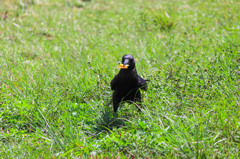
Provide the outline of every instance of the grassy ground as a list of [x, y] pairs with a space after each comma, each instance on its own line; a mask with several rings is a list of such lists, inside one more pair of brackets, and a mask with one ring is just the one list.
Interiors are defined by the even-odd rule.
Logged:
[[[202, 1], [184, 0], [149, 1], [133, 0], [129, 1], [105, 0], [80, 1], [76, 0], [22, 0], [0, 1], [0, 154], [1, 158], [52, 158], [56, 157], [129, 158], [240, 158], [240, 86], [240, 37], [240, 16], [239, 11], [240, 3], [236, 0], [212, 0]], [[112, 113], [110, 81], [118, 71], [116, 67], [124, 54], [132, 54], [136, 59], [138, 73], [146, 79], [150, 79], [148, 91], [144, 93], [143, 111], [139, 113], [133, 105], [125, 103], [120, 109], [117, 115]]]

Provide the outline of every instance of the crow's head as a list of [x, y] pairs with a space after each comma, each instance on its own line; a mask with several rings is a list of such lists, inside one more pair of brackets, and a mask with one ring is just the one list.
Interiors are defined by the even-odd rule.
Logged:
[[133, 56], [128, 54], [129, 55], [124, 55], [122, 58], [122, 62], [118, 67], [118, 68], [125, 69], [131, 69], [135, 68], [135, 61]]

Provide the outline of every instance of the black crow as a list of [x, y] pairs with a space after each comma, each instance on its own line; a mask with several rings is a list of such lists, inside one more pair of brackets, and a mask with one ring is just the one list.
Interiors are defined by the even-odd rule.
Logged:
[[[114, 112], [117, 112], [117, 110], [121, 101], [139, 102], [140, 104], [141, 100], [141, 94], [139, 89], [147, 90], [147, 85], [146, 81], [137, 74], [137, 71], [135, 65], [135, 61], [133, 56], [128, 54], [129, 55], [124, 55], [122, 58], [122, 64], [119, 65], [118, 68], [121, 68], [119, 72], [113, 79], [111, 82], [111, 89], [114, 90], [113, 97], [113, 108]], [[141, 109], [138, 106], [139, 110]]]

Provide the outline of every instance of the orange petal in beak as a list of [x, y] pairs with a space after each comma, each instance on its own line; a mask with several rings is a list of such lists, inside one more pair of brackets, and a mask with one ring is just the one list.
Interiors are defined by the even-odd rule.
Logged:
[[126, 69], [130, 66], [128, 64], [124, 66], [123, 64], [119, 64], [121, 65], [117, 66], [117, 68]]

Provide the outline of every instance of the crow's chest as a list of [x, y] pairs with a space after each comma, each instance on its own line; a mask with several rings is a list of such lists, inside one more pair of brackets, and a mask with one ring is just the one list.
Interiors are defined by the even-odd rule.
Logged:
[[116, 90], [120, 91], [123, 90], [121, 91], [126, 91], [130, 90], [135, 89], [138, 87], [138, 80], [135, 78], [131, 76], [126, 76], [122, 77], [120, 76], [116, 82]]

